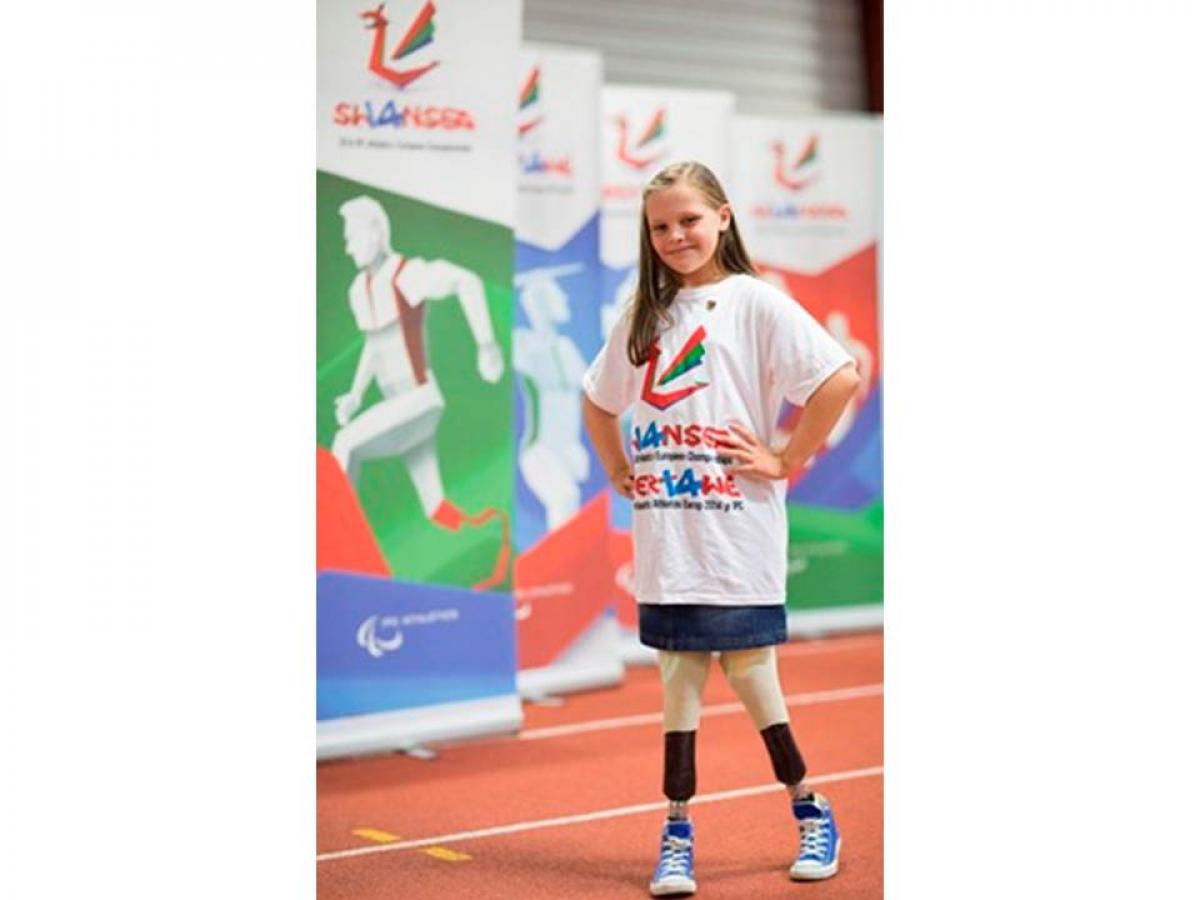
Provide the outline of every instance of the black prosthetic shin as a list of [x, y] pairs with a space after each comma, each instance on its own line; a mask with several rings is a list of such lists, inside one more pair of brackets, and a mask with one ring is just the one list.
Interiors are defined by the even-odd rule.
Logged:
[[760, 732], [769, 754], [777, 780], [786, 785], [796, 785], [802, 782], [806, 773], [806, 766], [794, 740], [789, 724], [784, 722], [769, 726]]
[[694, 795], [696, 787], [695, 745], [696, 731], [673, 731], [665, 733], [663, 791], [668, 799], [676, 803], [686, 803]]

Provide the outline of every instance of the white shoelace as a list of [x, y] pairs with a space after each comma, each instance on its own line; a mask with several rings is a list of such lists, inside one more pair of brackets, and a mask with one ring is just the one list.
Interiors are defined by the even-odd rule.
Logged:
[[664, 855], [661, 864], [661, 876], [676, 875], [687, 875], [687, 852], [691, 847], [691, 840], [668, 835], [665, 839], [666, 843]]
[[828, 846], [829, 834], [822, 821], [818, 819], [805, 819], [800, 822], [801, 846], [801, 857], [813, 856], [822, 859]]

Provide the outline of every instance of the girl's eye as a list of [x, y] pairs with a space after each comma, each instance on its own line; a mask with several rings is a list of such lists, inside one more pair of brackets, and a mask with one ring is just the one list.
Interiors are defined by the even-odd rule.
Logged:
[[652, 230], [656, 233], [660, 233], [665, 232], [667, 226], [663, 225], [656, 225], [652, 226]]
[[693, 224], [699, 220], [699, 216], [691, 216], [684, 219], [683, 222], [684, 225], [689, 225]]

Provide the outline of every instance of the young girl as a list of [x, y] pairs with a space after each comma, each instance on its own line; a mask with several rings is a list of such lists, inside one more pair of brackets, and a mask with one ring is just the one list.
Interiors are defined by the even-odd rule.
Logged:
[[[786, 484], [825, 440], [859, 383], [852, 358], [790, 297], [756, 277], [723, 190], [710, 170], [693, 161], [664, 168], [644, 189], [638, 282], [635, 296], [585, 376], [584, 415], [589, 434], [616, 490], [633, 501], [634, 574], [641, 642], [658, 650], [664, 701], [664, 791], [669, 803], [651, 895], [694, 893], [693, 830], [686, 806], [696, 787], [695, 744], [702, 694], [712, 653], [761, 734], [778, 780], [788, 788], [802, 840], [790, 874], [796, 880], [823, 879], [836, 873], [840, 841], [828, 800], [804, 787], [805, 764], [793, 738], [778, 676], [774, 646], [785, 641]], [[767, 444], [784, 399], [805, 409], [797, 428], [780, 451]], [[635, 401], [631, 465], [622, 446], [618, 417]]]

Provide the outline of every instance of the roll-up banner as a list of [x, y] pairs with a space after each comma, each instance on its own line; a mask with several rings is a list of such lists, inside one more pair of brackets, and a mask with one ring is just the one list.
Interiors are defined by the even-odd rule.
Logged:
[[516, 389], [515, 583], [519, 691], [528, 698], [618, 683], [624, 674], [611, 595], [612, 568], [608, 553], [609, 503], [606, 474], [583, 432], [581, 380], [588, 362], [601, 348], [599, 231], [601, 58], [598, 53], [530, 44], [524, 47], [519, 68], [517, 138], [518, 195], [513, 358]]
[[[817, 115], [798, 118], [737, 117], [733, 199], [740, 226], [750, 252], [763, 275], [787, 292], [824, 326], [855, 358], [863, 384], [814, 461], [790, 483], [787, 496], [789, 528], [788, 601], [790, 633], [802, 634], [882, 624], [883, 522], [881, 413], [882, 369], [879, 326], [878, 271], [881, 213], [881, 121], [877, 116]], [[786, 406], [778, 423], [775, 441], [784, 442], [804, 411]]]
[[318, 756], [338, 755], [520, 727], [521, 713], [516, 687], [512, 584], [512, 233], [515, 216], [515, 123], [511, 87], [516, 78], [521, 12], [520, 0], [395, 0], [379, 5], [347, 0], [318, 0], [317, 247]]
[[[683, 160], [698, 160], [710, 168], [725, 185], [732, 175], [731, 129], [735, 96], [729, 92], [684, 90], [648, 86], [606, 85], [603, 90], [602, 200], [600, 226], [600, 249], [603, 268], [601, 319], [606, 337], [636, 286], [642, 187], [664, 166]], [[632, 594], [632, 509], [628, 500], [608, 489], [612, 508], [610, 546], [614, 570], [613, 591], [625, 662], [633, 664], [653, 663], [655, 654], [638, 642], [636, 601]], [[627, 414], [621, 425], [626, 442], [629, 438], [630, 418]]]

